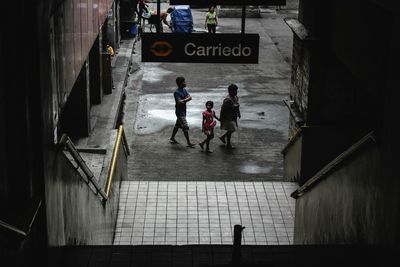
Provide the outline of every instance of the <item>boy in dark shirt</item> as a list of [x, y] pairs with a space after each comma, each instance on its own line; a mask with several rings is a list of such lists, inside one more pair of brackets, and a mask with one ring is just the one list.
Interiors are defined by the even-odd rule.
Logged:
[[177, 119], [170, 139], [170, 143], [177, 144], [179, 143], [175, 140], [175, 136], [179, 129], [180, 128], [183, 132], [187, 142], [187, 146], [194, 149], [195, 144], [191, 143], [189, 137], [188, 130], [189, 132], [189, 127], [186, 118], [186, 103], [192, 100], [192, 98], [186, 89], [186, 83], [184, 77], [176, 77], [176, 83], [178, 87], [174, 92], [175, 104], [175, 112]]

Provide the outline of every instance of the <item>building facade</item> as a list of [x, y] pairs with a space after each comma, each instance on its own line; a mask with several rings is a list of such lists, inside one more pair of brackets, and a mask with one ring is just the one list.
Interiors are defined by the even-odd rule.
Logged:
[[286, 20], [294, 33], [292, 76], [292, 84], [289, 98], [285, 101], [290, 111], [290, 141], [283, 151], [284, 157], [285, 180], [298, 181], [301, 187], [292, 195], [296, 198], [295, 244], [395, 244], [399, 236], [398, 226], [399, 220], [399, 176], [395, 170], [397, 151], [400, 143], [396, 137], [396, 101], [399, 95], [396, 85], [398, 55], [396, 51], [399, 44], [396, 38], [396, 30], [399, 25], [399, 10], [393, 1], [323, 1], [303, 1], [299, 1], [299, 11], [298, 20]]
[[[119, 11], [121, 2], [126, 5], [126, 0], [47, 0], [45, 1], [12, 1], [7, 4], [7, 13], [15, 15], [14, 20], [3, 21], [0, 44], [0, 71], [1, 75], [0, 106], [0, 174], [1, 224], [0, 237], [1, 249], [28, 262], [39, 262], [47, 246], [54, 246], [86, 244], [111, 244], [115, 225], [118, 201], [118, 186], [113, 187], [111, 194], [105, 195], [102, 188], [103, 181], [87, 181], [93, 177], [84, 165], [77, 166], [77, 158], [72, 145], [73, 140], [88, 136], [91, 130], [91, 109], [93, 105], [101, 103], [104, 95], [112, 93], [111, 62], [110, 54], [106, 50], [106, 45], [110, 45], [117, 51], [124, 32], [120, 32], [120, 13], [125, 17], [133, 16], [133, 9]], [[124, 167], [123, 162], [115, 176], [122, 178]], [[119, 183], [117, 178], [112, 183]]]

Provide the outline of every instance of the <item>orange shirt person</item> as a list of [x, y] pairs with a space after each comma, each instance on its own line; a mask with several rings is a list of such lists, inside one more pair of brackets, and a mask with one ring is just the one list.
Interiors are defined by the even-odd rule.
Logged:
[[114, 56], [115, 55], [114, 50], [110, 45], [105, 46], [107, 47], [107, 52], [112, 56]]

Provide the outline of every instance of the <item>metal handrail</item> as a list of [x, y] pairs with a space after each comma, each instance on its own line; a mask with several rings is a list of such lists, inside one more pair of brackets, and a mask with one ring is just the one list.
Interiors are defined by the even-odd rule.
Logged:
[[66, 148], [68, 150], [75, 161], [82, 170], [86, 176], [88, 180], [85, 182], [89, 183], [89, 182], [95, 187], [97, 195], [98, 194], [100, 194], [103, 199], [103, 201], [107, 201], [108, 199], [107, 195], [105, 193], [94, 178], [94, 175], [86, 164], [85, 162], [75, 147], [73, 143], [70, 139], [66, 134], [63, 134], [60, 140], [59, 144]]
[[376, 143], [376, 139], [374, 131], [371, 131], [358, 141], [351, 146], [346, 150], [326, 165], [312, 177], [304, 183], [304, 184], [291, 194], [291, 198], [292, 197], [296, 199], [303, 195], [312, 188], [319, 182], [330, 172], [339, 166], [340, 162], [341, 163], [352, 155], [362, 147], [369, 142]]
[[302, 130], [301, 126], [300, 128], [297, 128], [297, 129], [293, 135], [288, 141], [288, 142], [281, 151], [282, 154], [286, 154], [286, 153], [289, 149], [301, 135], [303, 130]]
[[130, 151], [126, 136], [122, 126], [119, 127], [122, 127], [122, 134], [124, 149], [126, 156], [130, 155]]
[[28, 234], [24, 231], [20, 229], [19, 228], [5, 222], [1, 220], [0, 221], [0, 227], [1, 227], [15, 233], [24, 237], [28, 236], [26, 235]]
[[117, 139], [116, 139], [113, 151], [112, 159], [107, 178], [107, 181], [105, 191], [107, 197], [109, 197], [112, 182], [115, 170], [115, 168], [118, 156], [119, 149], [121, 142], [122, 142], [125, 154], [127, 157], [130, 153], [129, 147], [128, 145], [123, 126], [121, 124], [118, 129]]
[[289, 27], [296, 36], [300, 38], [300, 40], [305, 41], [315, 41], [317, 40], [316, 36], [311, 33], [310, 30], [305, 27], [298, 19], [292, 18], [284, 18], [284, 21]]
[[26, 228], [26, 230], [22, 229], [21, 229], [2, 220], [0, 220], [0, 227], [16, 234], [25, 238], [26, 237], [29, 235], [30, 231], [35, 220], [42, 203], [41, 201], [38, 201], [38, 203], [32, 215], [32, 217], [29, 221], [29, 223]]

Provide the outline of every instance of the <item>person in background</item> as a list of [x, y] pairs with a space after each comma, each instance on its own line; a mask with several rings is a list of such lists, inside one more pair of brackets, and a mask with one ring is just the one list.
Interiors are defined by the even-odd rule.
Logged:
[[145, 3], [150, 1], [142, 0], [138, 0], [138, 7], [139, 11], [143, 12], [144, 10], [147, 14], [148, 10], [147, 7], [149, 6]]
[[115, 54], [114, 50], [111, 45], [106, 45], [107, 51], [111, 56], [114, 56]]
[[163, 23], [169, 27], [171, 30], [172, 26], [170, 24], [167, 20], [168, 15], [170, 15], [173, 11], [173, 9], [174, 8], [170, 7], [165, 11], [161, 11], [160, 14], [160, 31], [162, 34], [163, 30]]
[[137, 11], [138, 17], [138, 24], [141, 25], [141, 21], [143, 16], [143, 12], [147, 13], [149, 12], [147, 7], [149, 6], [145, 3], [149, 1], [143, 0], [136, 0], [137, 2], [136, 13]]
[[209, 29], [208, 30], [208, 33], [212, 33], [215, 34], [216, 32], [216, 28], [218, 24], [218, 20], [216, 11], [214, 6], [211, 6], [206, 14], [205, 23], [205, 28]]
[[[116, 56], [115, 55], [114, 49], [113, 49], [111, 45], [107, 44], [106, 47], [107, 54], [108, 52], [111, 56], [112, 57]], [[112, 89], [115, 89], [114, 82], [113, 83], [113, 79], [111, 76], [111, 81]]]

